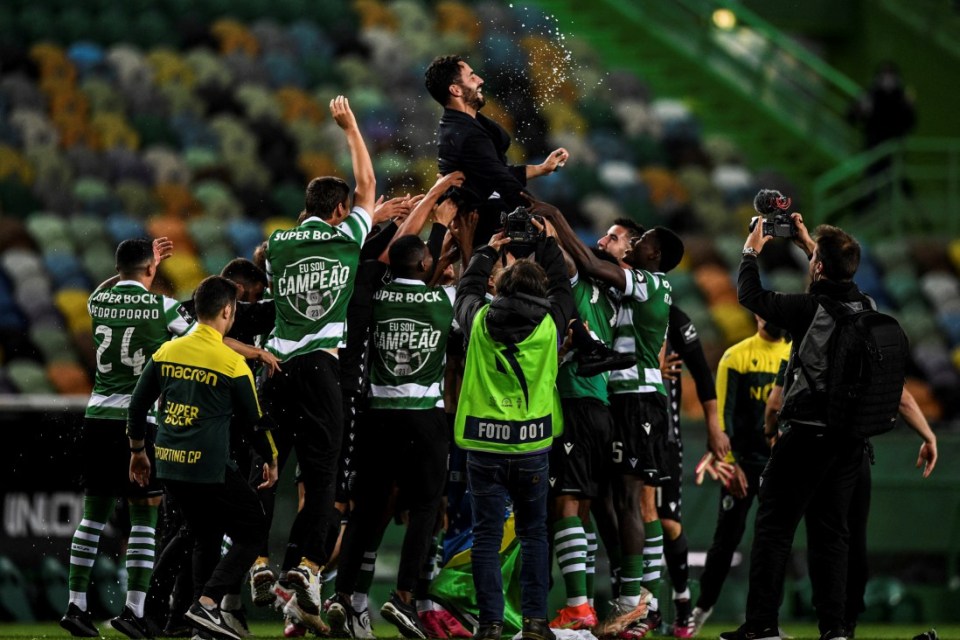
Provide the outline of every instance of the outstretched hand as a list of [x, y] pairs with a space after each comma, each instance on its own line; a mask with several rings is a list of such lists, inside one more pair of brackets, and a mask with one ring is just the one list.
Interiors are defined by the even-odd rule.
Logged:
[[345, 131], [359, 128], [355, 116], [350, 108], [348, 100], [344, 95], [339, 95], [330, 101], [330, 107], [331, 113], [338, 126]]
[[709, 474], [713, 480], [721, 482], [725, 487], [729, 487], [732, 479], [735, 473], [735, 465], [717, 459], [710, 451], [701, 458], [695, 469], [695, 481], [697, 485], [701, 485], [706, 474]]
[[174, 243], [166, 236], [154, 239], [152, 245], [155, 263], [158, 264], [162, 261], [172, 256], [174, 248]]

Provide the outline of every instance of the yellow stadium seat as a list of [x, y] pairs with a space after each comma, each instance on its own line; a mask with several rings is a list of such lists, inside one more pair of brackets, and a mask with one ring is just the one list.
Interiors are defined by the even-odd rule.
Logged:
[[292, 218], [282, 217], [272, 217], [265, 220], [262, 227], [265, 238], [269, 238], [275, 230], [284, 230], [293, 228], [297, 226], [297, 220]]
[[470, 42], [478, 42], [482, 35], [483, 31], [480, 21], [470, 7], [462, 3], [451, 0], [445, 0], [436, 4], [437, 30], [443, 34], [453, 33], [462, 35]]
[[325, 153], [309, 152], [299, 154], [297, 161], [297, 165], [303, 174], [309, 178], [326, 175], [336, 175], [339, 173], [338, 168], [333, 159]]
[[204, 268], [197, 256], [186, 252], [175, 251], [173, 256], [163, 261], [160, 266], [160, 271], [171, 283], [180, 296], [185, 295], [189, 296], [196, 287], [206, 276]]
[[60, 86], [48, 92], [50, 117], [56, 122], [59, 117], [69, 116], [87, 119], [89, 114], [89, 101], [85, 94], [73, 87], [64, 86]]
[[227, 18], [222, 18], [213, 23], [210, 32], [216, 39], [219, 45], [221, 53], [225, 55], [237, 52], [242, 52], [252, 57], [258, 55], [260, 50], [259, 40], [244, 26], [235, 20]]
[[193, 87], [196, 81], [196, 77], [192, 68], [179, 54], [172, 50], [163, 48], [153, 50], [147, 57], [147, 61], [154, 71], [154, 82], [161, 86], [174, 84], [189, 88]]
[[66, 321], [69, 332], [73, 334], [91, 330], [92, 325], [87, 306], [87, 302], [90, 292], [85, 290], [77, 289], [63, 289], [54, 294], [54, 303]]
[[281, 105], [283, 121], [288, 123], [300, 120], [316, 123], [322, 122], [325, 118], [326, 111], [321, 106], [310, 94], [298, 88], [292, 87], [283, 87], [276, 92], [276, 100]]
[[[960, 239], [955, 239], [950, 242], [947, 249], [948, 257], [956, 272], [960, 273]], [[958, 364], [958, 369], [960, 369], [960, 364]]]
[[6, 145], [0, 145], [0, 180], [10, 176], [15, 176], [24, 184], [32, 184], [34, 179], [34, 172], [32, 167], [28, 161], [14, 148]]
[[733, 344], [751, 336], [756, 332], [756, 324], [752, 314], [734, 301], [732, 302], [723, 302], [710, 307], [710, 313], [715, 325], [721, 332], [725, 343]]
[[101, 113], [94, 116], [90, 123], [90, 128], [98, 134], [103, 149], [108, 150], [118, 148], [124, 148], [135, 151], [140, 147], [139, 134], [129, 125], [121, 114], [111, 113]]
[[377, 0], [356, 0], [353, 7], [360, 18], [361, 27], [363, 30], [376, 29], [383, 29], [391, 31], [396, 31], [399, 26], [399, 22], [391, 10], [381, 2]]

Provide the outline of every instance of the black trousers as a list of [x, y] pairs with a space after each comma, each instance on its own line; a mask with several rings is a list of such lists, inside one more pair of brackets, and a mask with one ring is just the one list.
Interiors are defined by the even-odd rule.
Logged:
[[[164, 489], [175, 498], [181, 509], [184, 519], [194, 536], [193, 571], [194, 599], [207, 595], [219, 604], [223, 596], [231, 591], [249, 569], [257, 555], [259, 546], [266, 532], [267, 522], [260, 503], [254, 490], [249, 486], [246, 475], [228, 467], [225, 472], [225, 482], [221, 484], [208, 484], [163, 480]], [[221, 558], [221, 546], [224, 533], [232, 538], [232, 545], [226, 555]]]
[[871, 485], [872, 480], [871, 455], [864, 455], [860, 473], [851, 502], [848, 523], [850, 531], [847, 594], [845, 620], [847, 627], [855, 627], [861, 614], [865, 609], [864, 596], [869, 575], [867, 551], [867, 529], [872, 490]]
[[700, 594], [696, 605], [702, 609], [709, 609], [717, 602], [724, 582], [728, 575], [734, 554], [741, 541], [744, 534], [750, 510], [758, 493], [762, 466], [742, 465], [743, 470], [748, 482], [748, 492], [744, 498], [736, 498], [725, 488], [721, 486], [718, 517], [713, 540], [707, 554], [704, 570], [700, 580]]
[[847, 523], [852, 495], [861, 473], [864, 451], [864, 440], [846, 434], [840, 427], [819, 429], [797, 424], [786, 431], [777, 442], [762, 476], [759, 492], [760, 501], [751, 556], [749, 591], [747, 601], [746, 624], [750, 629], [777, 628], [786, 567], [796, 529], [805, 514], [807, 520], [808, 554], [814, 603], [821, 633], [844, 627], [845, 619], [849, 532]]
[[413, 592], [421, 569], [429, 553], [431, 541], [445, 487], [449, 439], [446, 417], [442, 409], [408, 410], [371, 409], [364, 413], [357, 430], [360, 457], [353, 494], [355, 505], [343, 537], [340, 565], [336, 582], [337, 592], [353, 593], [364, 552], [381, 530], [383, 518], [395, 482], [399, 489], [398, 509], [408, 509], [409, 519], [402, 547], [397, 579], [397, 590]]
[[290, 544], [298, 544], [304, 557], [322, 566], [328, 562], [327, 540], [331, 531], [335, 531], [341, 515], [334, 507], [336, 474], [343, 429], [343, 411], [337, 359], [329, 353], [318, 351], [293, 358], [283, 363], [281, 372], [276, 374], [264, 384], [270, 413], [279, 426], [278, 451], [281, 461], [285, 461], [292, 446], [296, 454], [304, 487], [304, 508], [297, 514], [290, 532]]

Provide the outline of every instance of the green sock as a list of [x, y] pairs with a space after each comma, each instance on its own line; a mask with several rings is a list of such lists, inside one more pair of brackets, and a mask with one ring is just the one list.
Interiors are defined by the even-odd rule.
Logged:
[[635, 607], [640, 603], [641, 588], [641, 584], [643, 573], [643, 555], [631, 555], [623, 556], [621, 567], [620, 576], [620, 588], [618, 600], [624, 608], [630, 608]]
[[89, 584], [93, 566], [97, 556], [99, 543], [103, 530], [115, 507], [116, 499], [112, 497], [94, 496], [85, 496], [83, 504], [83, 517], [73, 536], [70, 553], [69, 579], [70, 603], [77, 604], [82, 610], [86, 610], [86, 594]]
[[658, 610], [658, 599], [662, 569], [664, 565], [663, 556], [664, 542], [662, 524], [657, 520], [644, 525], [645, 540], [643, 554], [643, 567], [642, 586], [653, 594], [649, 609]]
[[126, 553], [126, 566], [128, 574], [127, 605], [137, 617], [143, 617], [144, 604], [155, 562], [156, 534], [156, 527], [158, 516], [158, 507], [144, 504], [129, 504], [131, 530]]
[[587, 603], [586, 572], [587, 540], [580, 517], [575, 516], [559, 519], [553, 526], [554, 546], [558, 563], [566, 588], [566, 605], [573, 607]]
[[598, 548], [597, 537], [594, 525], [592, 519], [588, 519], [583, 525], [587, 542], [586, 571], [586, 594], [589, 602], [592, 606], [594, 599], [596, 559]]
[[610, 568], [610, 579], [612, 595], [615, 599], [619, 597], [621, 583], [620, 579], [623, 561], [622, 551], [619, 545], [615, 545], [606, 549]]

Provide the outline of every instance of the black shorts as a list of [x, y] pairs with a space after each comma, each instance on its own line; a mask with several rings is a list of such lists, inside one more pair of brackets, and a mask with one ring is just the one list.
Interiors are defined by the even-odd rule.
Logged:
[[656, 501], [658, 515], [661, 520], [666, 519], [682, 522], [682, 450], [676, 441], [667, 443], [665, 450], [667, 467], [670, 471], [670, 478], [661, 484], [657, 489]]
[[148, 487], [141, 487], [129, 480], [130, 448], [125, 421], [93, 418], [85, 418], [80, 437], [80, 447], [82, 478], [82, 484], [87, 495], [111, 497], [142, 498], [162, 495], [162, 488], [156, 478], [156, 465], [154, 455], [154, 444], [149, 439], [146, 443], [146, 452], [151, 464], [151, 473]]
[[614, 420], [613, 464], [616, 470], [623, 474], [641, 477], [644, 483], [653, 486], [659, 486], [670, 478], [671, 473], [666, 460], [666, 451], [668, 422], [666, 397], [658, 393], [647, 393], [641, 394], [628, 393], [611, 395], [611, 410]]
[[550, 482], [552, 495], [576, 495], [588, 498], [598, 497], [609, 469], [609, 459], [613, 436], [613, 421], [609, 407], [598, 400], [590, 398], [561, 399], [564, 423], [564, 433], [554, 441], [550, 454]]

